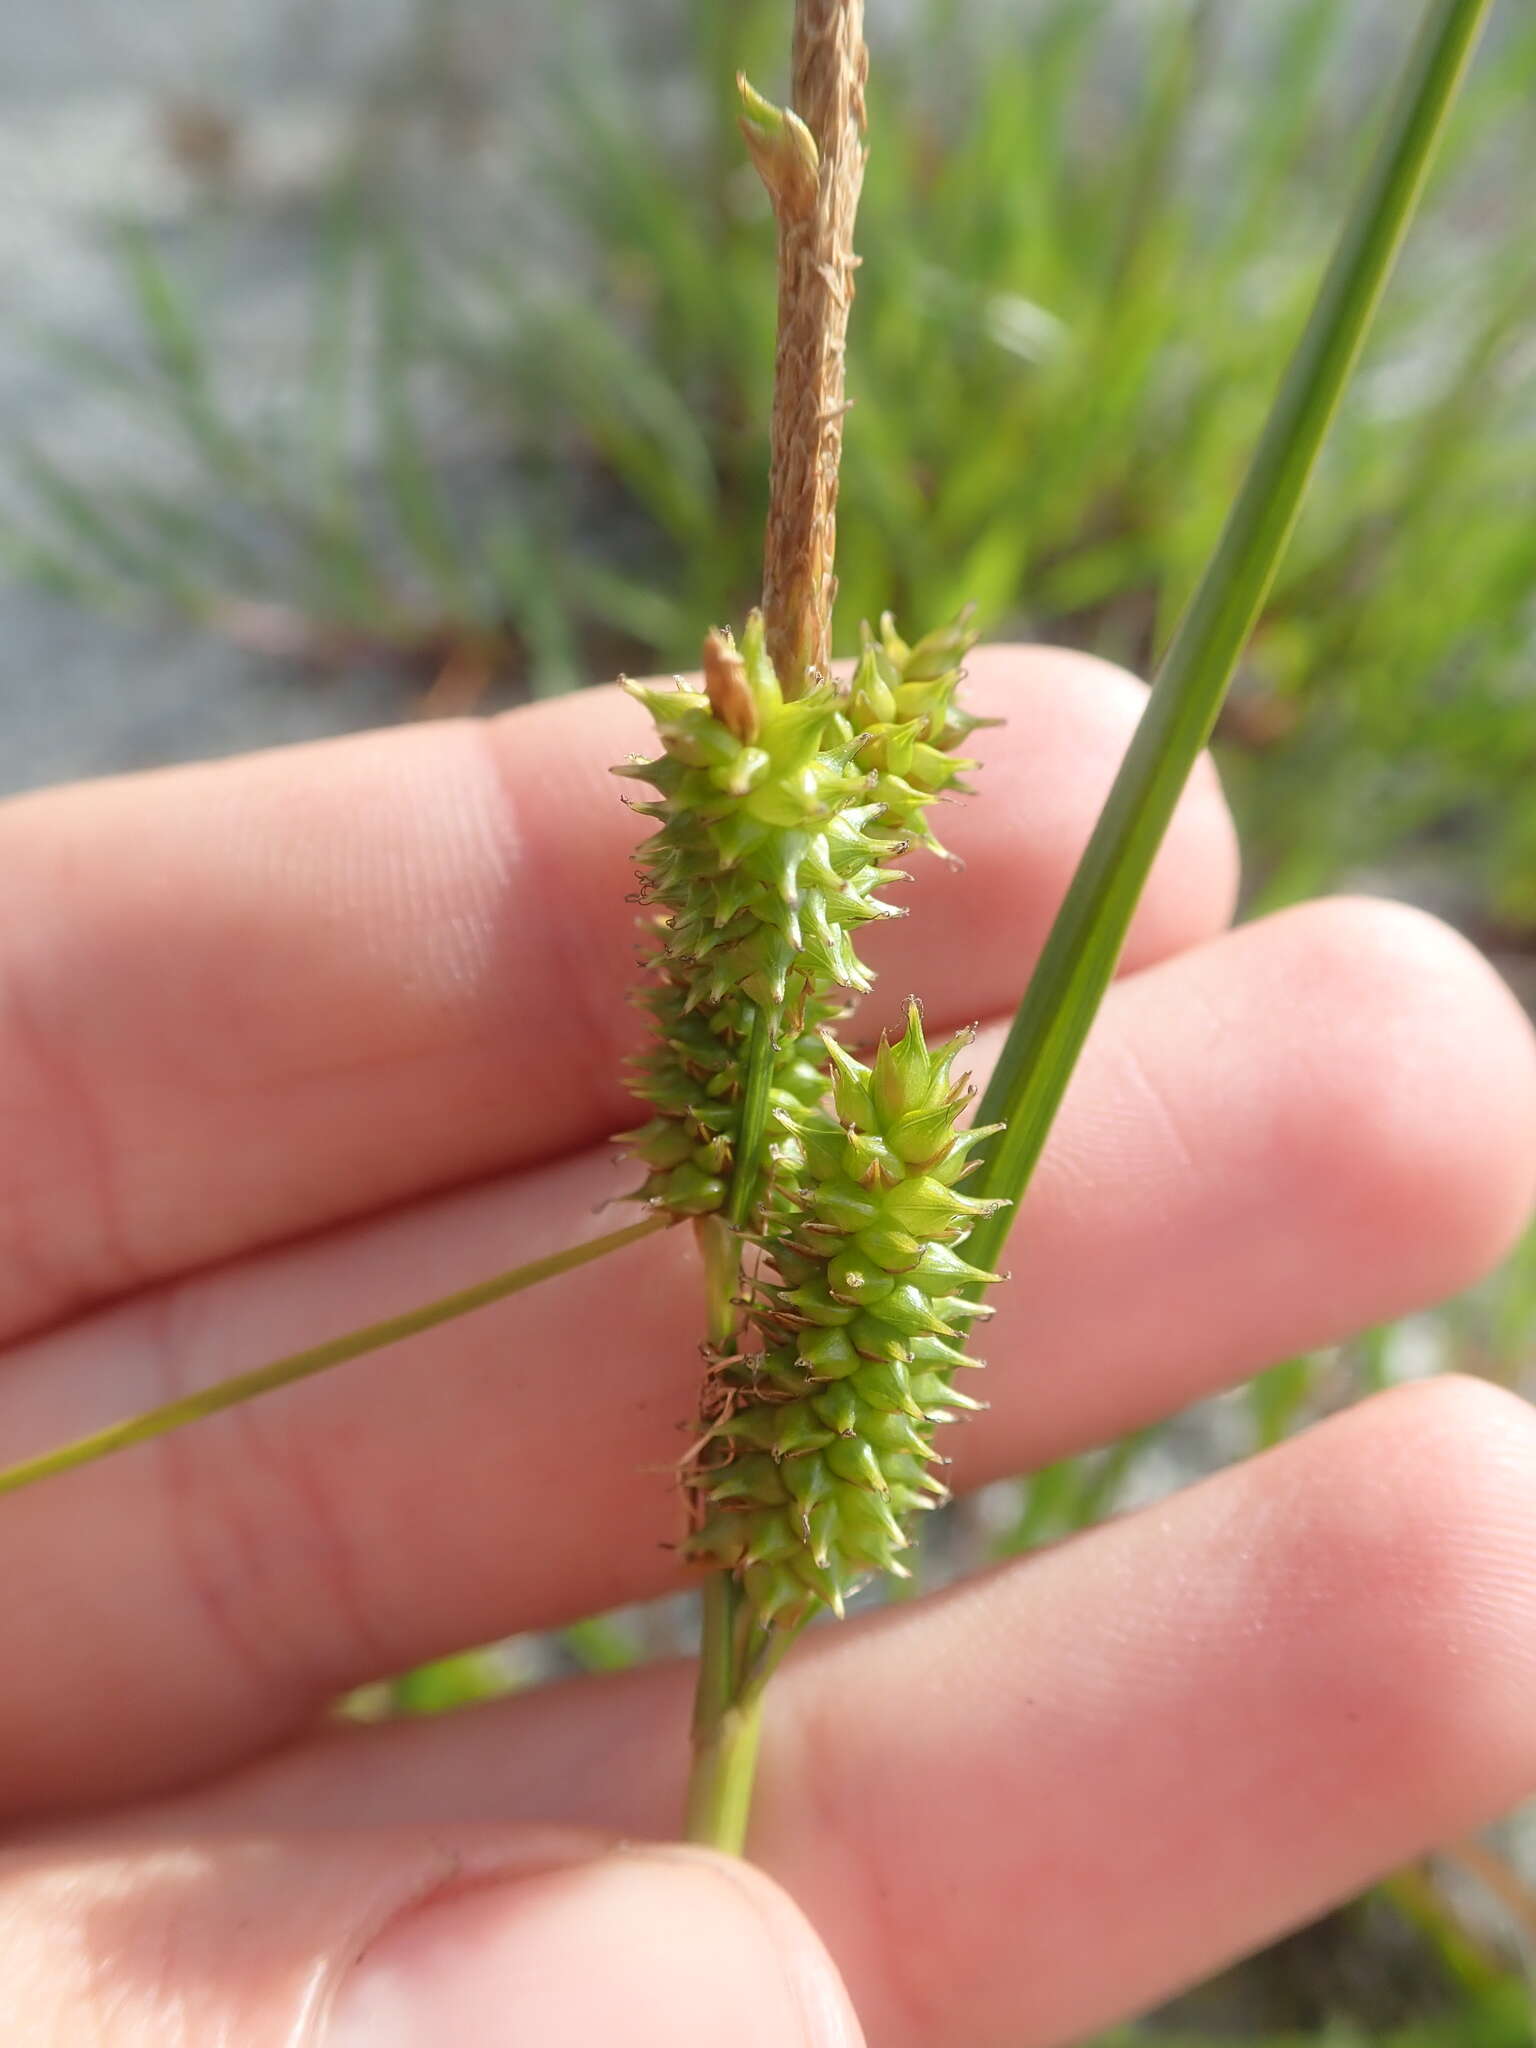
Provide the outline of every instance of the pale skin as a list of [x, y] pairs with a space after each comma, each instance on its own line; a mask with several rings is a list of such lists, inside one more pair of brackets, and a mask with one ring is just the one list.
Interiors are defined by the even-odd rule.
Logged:
[[[773, 1686], [750, 1869], [662, 1844], [680, 1814], [690, 1673], [672, 1666], [545, 1691], [461, 1716], [363, 1731], [323, 1719], [338, 1692], [450, 1649], [676, 1588], [669, 1465], [693, 1401], [701, 1307], [690, 1240], [678, 1231], [368, 1361], [49, 1486], [2, 1501], [0, 1973], [11, 2041], [80, 2044], [732, 2043], [734, 2048], [1062, 2048], [1505, 1810], [1536, 1786], [1536, 1416], [1493, 1387], [1454, 1379], [1383, 1395], [1268, 1455], [1050, 1553], [800, 1646]], [[633, 1037], [629, 818], [605, 765], [646, 742], [641, 712], [608, 690], [484, 723], [430, 727], [27, 798], [0, 808], [0, 1457], [8, 1459], [613, 1225], [592, 1210], [627, 1182], [604, 1136], [628, 1119], [618, 1062]], [[1516, 1003], [1472, 949], [1419, 912], [1361, 900], [1313, 904], [1230, 932], [1237, 852], [1214, 777], [1203, 770], [1187, 795], [1013, 1242], [986, 1347], [990, 1412], [951, 1436], [961, 1489], [1111, 1438], [1287, 1355], [1435, 1300], [1491, 1268], [1530, 1218], [1536, 1157], [1536, 1047]], [[974, 657], [974, 702], [1010, 722], [978, 737], [984, 795], [942, 819], [965, 872], [920, 865], [904, 922], [872, 940], [878, 1021], [915, 990], [940, 1028], [1007, 1016], [1136, 716], [1137, 685], [1085, 657], [996, 649]]]

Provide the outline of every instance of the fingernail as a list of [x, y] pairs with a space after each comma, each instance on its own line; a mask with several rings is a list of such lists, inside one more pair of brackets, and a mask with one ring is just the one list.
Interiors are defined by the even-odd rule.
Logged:
[[844, 1990], [820, 1942], [789, 1900], [759, 1874], [702, 1854], [664, 1851], [628, 1853], [506, 1884], [480, 1885], [436, 1898], [390, 1925], [342, 1983], [324, 2040], [333, 2048], [572, 2048], [623, 2041], [627, 2048], [716, 2048], [727, 2037], [735, 2048], [860, 2048], [862, 2038]]

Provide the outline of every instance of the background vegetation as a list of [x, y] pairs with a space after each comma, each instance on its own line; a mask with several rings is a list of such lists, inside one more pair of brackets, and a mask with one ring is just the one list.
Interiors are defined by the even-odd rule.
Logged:
[[[174, 615], [271, 659], [274, 677], [364, 666], [394, 674], [401, 708], [457, 708], [693, 660], [704, 623], [738, 618], [755, 593], [765, 485], [773, 288], [766, 211], [733, 129], [729, 81], [739, 65], [774, 85], [785, 12], [776, 0], [673, 0], [667, 73], [639, 85], [610, 0], [573, 3], [516, 179], [496, 177], [496, 116], [447, 0], [424, 0], [409, 62], [382, 66], [325, 176], [286, 224], [305, 249], [304, 339], [279, 402], [253, 411], [226, 377], [220, 282], [265, 229], [241, 200], [239, 120], [217, 106], [182, 107], [168, 136], [199, 196], [173, 232], [120, 221], [109, 230], [137, 341], [123, 351], [52, 333], [46, 347], [165, 449], [163, 466], [84, 471], [38, 437], [13, 451], [3, 546], [13, 574], [93, 608]], [[920, 628], [973, 603], [987, 632], [1065, 640], [1146, 670], [1216, 534], [1368, 140], [1383, 56], [1402, 43], [1401, 11], [1387, 4], [1075, 0], [916, 0], [877, 44], [841, 528], [840, 639], [888, 604]], [[1221, 729], [1219, 752], [1244, 833], [1254, 907], [1359, 880], [1427, 902], [1466, 928], [1536, 1000], [1536, 275], [1525, 247], [1536, 168], [1536, 19], [1509, 8], [1472, 82], [1436, 185]], [[1536, 1911], [1504, 1843], [1444, 1859], [1187, 2003], [1160, 2040], [1512, 2048], [1533, 2038], [1520, 1964]], [[1536, 1364], [1536, 1245], [1479, 1295], [1326, 1356], [1278, 1362], [1240, 1397], [991, 1494], [946, 1518], [935, 1539], [934, 1574], [1060, 1536], [1392, 1379], [1454, 1364], [1523, 1386]], [[542, 1664], [627, 1662], [672, 1625], [630, 1616], [586, 1624], [541, 1651]], [[394, 1703], [432, 1711], [519, 1667], [517, 1654], [414, 1673]]]

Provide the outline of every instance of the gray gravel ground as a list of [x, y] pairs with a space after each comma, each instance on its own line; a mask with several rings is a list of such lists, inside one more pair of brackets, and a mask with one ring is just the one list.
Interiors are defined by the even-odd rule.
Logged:
[[[0, 23], [0, 453], [26, 439], [85, 479], [101, 467], [160, 477], [170, 456], [124, 409], [58, 361], [46, 338], [58, 332], [131, 354], [137, 330], [102, 232], [107, 219], [174, 233], [204, 194], [167, 144], [167, 112], [180, 107], [227, 109], [238, 125], [239, 206], [259, 227], [252, 265], [224, 283], [228, 297], [214, 309], [228, 399], [250, 417], [280, 400], [306, 333], [304, 212], [329, 185], [363, 107], [396, 104], [402, 79], [426, 76], [451, 89], [465, 77], [496, 80], [493, 147], [480, 153], [492, 182], [516, 185], [522, 120], [557, 35], [561, 9], [531, 0], [157, 0], [126, 10], [114, 0], [6, 0]], [[295, 676], [190, 627], [102, 616], [0, 580], [0, 791], [363, 727], [397, 714], [402, 698], [397, 680], [353, 668], [332, 677]], [[629, 5], [621, 23], [642, 57], [650, 5]], [[0, 510], [8, 497], [0, 458]]]

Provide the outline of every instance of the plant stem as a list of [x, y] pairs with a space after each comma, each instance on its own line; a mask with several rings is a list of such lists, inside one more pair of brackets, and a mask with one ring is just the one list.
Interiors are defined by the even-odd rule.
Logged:
[[[798, 696], [830, 663], [836, 504], [844, 406], [844, 345], [853, 292], [853, 226], [863, 174], [864, 85], [863, 0], [795, 0], [792, 117], [770, 107], [740, 79], [743, 135], [771, 196], [777, 221], [779, 299], [771, 445], [770, 505], [765, 535], [763, 611], [768, 650], [786, 696]], [[693, 1725], [694, 1755], [687, 1810], [687, 1839], [739, 1854], [745, 1841], [760, 1727], [762, 1687], [796, 1631], [756, 1629], [731, 1572], [712, 1571], [704, 1587], [701, 1661]], [[705, 1217], [696, 1225], [707, 1278], [709, 1345], [722, 1356], [733, 1347], [742, 1239], [757, 1209], [780, 1010], [758, 1006], [746, 1050], [740, 1121], [725, 1218]]]
[[695, 1219], [694, 1228], [704, 1274], [706, 1310], [706, 1341], [712, 1353], [724, 1354], [730, 1352], [735, 1336], [735, 1299], [741, 1263], [741, 1240], [719, 1214], [709, 1214]]
[[764, 1628], [745, 1607], [739, 1586], [730, 1573], [712, 1572], [703, 1592], [703, 1626], [693, 1728], [694, 1753], [687, 1798], [686, 1840], [734, 1854], [742, 1854], [748, 1825], [761, 1730], [763, 1694], [768, 1680], [804, 1624]]
[[0, 1470], [0, 1495], [9, 1494], [142, 1443], [273, 1390], [282, 1388], [396, 1343], [580, 1267], [669, 1227], [671, 1218], [654, 1216], [576, 1246], [570, 1247], [396, 1316], [219, 1382], [210, 1387]]
[[780, 1026], [781, 1009], [756, 1005], [746, 1052], [746, 1065], [727, 1213], [730, 1223], [739, 1230], [749, 1227], [761, 1194], [762, 1163], [775, 1061], [775, 1043]]
[[[702, 1644], [693, 1720], [694, 1755], [687, 1804], [687, 1839], [740, 1854], [746, 1833], [761, 1716], [761, 1691], [771, 1660], [747, 1657], [740, 1590], [732, 1572], [711, 1570], [702, 1591]], [[736, 1346], [736, 1304], [742, 1256], [741, 1234], [756, 1209], [780, 1011], [758, 1005], [748, 1041], [736, 1149], [725, 1217], [713, 1215], [697, 1218], [696, 1229], [705, 1275], [708, 1343], [713, 1354], [727, 1357]]]
[[686, 1839], [733, 1854], [741, 1854], [745, 1843], [761, 1721], [761, 1686], [744, 1702], [738, 1698], [737, 1646], [740, 1591], [731, 1573], [716, 1570], [709, 1575], [702, 1596], [703, 1629], [693, 1728], [693, 1764], [688, 1788]]
[[695, 1232], [705, 1276], [707, 1341], [711, 1350], [722, 1355], [733, 1349], [736, 1329], [736, 1301], [742, 1258], [741, 1230], [748, 1226], [757, 1204], [779, 1016], [778, 1010], [754, 1006], [752, 1026], [745, 1048], [740, 1115], [724, 1212], [696, 1217]]
[[[868, 59], [862, 36], [863, 0], [795, 0], [792, 102], [798, 125], [767, 128], [753, 119], [751, 97], [743, 131], [772, 198], [778, 227], [778, 322], [771, 437], [770, 505], [765, 533], [763, 606], [768, 650], [787, 695], [800, 694], [809, 672], [825, 671], [830, 660], [830, 627], [834, 594], [835, 519], [844, 412], [844, 347], [854, 288], [853, 226], [863, 175], [864, 89]], [[814, 146], [814, 167], [794, 143], [808, 134]]]
[[[1191, 768], [1207, 740], [1234, 668], [1281, 558], [1324, 437], [1360, 350], [1425, 181], [1440, 133], [1492, 0], [1438, 0], [1429, 10], [1377, 150], [1218, 546], [1157, 674], [1144, 714], [1046, 944], [977, 1115], [980, 1122], [1006, 1121], [1007, 1130], [987, 1146], [978, 1194], [1017, 1203], [1030, 1179], [1094, 1015], [1111, 980], [1137, 900]], [[965, 1256], [984, 1268], [995, 1265], [1015, 1212], [1003, 1210], [971, 1231]]]

